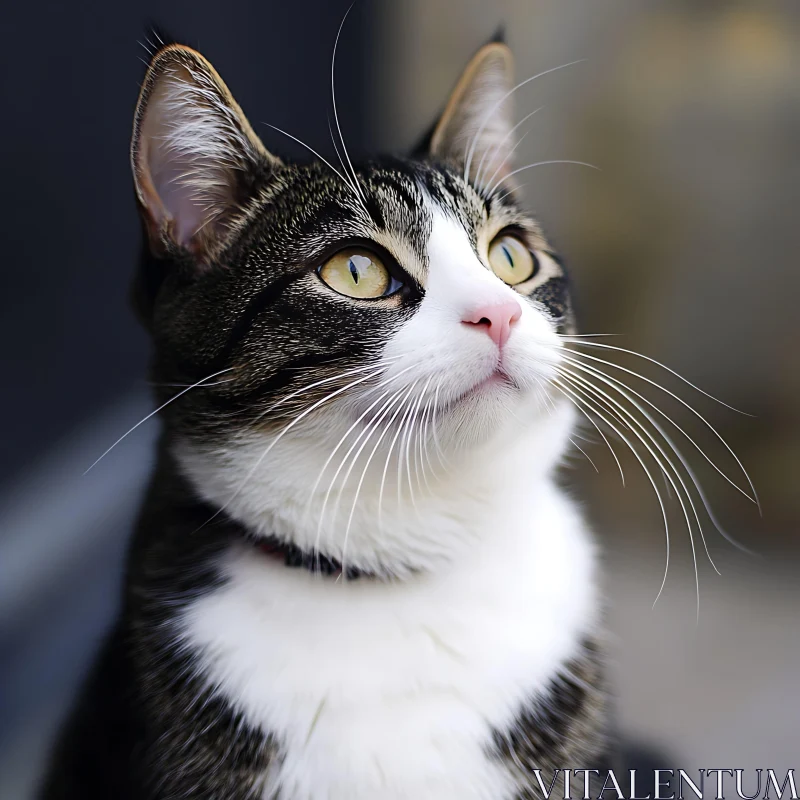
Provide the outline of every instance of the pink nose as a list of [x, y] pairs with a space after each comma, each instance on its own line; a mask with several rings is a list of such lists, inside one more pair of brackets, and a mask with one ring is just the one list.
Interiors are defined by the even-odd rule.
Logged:
[[515, 301], [509, 301], [498, 304], [492, 305], [480, 305], [465, 314], [462, 320], [464, 324], [472, 325], [482, 329], [486, 332], [499, 348], [503, 347], [509, 338], [512, 325], [518, 321], [521, 315], [521, 308], [519, 303]]

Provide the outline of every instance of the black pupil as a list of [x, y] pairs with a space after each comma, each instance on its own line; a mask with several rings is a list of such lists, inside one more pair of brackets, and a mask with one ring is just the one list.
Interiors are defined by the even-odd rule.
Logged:
[[512, 255], [508, 247], [502, 244], [503, 251], [512, 269], [514, 268], [514, 263]]
[[352, 276], [355, 284], [358, 284], [359, 280], [359, 273], [357, 268], [352, 258], [349, 261], [349, 269]]

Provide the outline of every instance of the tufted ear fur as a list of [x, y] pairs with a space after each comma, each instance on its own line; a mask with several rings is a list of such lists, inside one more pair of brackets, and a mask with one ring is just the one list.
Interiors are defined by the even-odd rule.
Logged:
[[147, 71], [135, 113], [131, 155], [135, 186], [153, 253], [159, 256], [171, 251], [187, 251], [199, 262], [207, 261], [225, 241], [227, 232], [249, 200], [280, 161], [266, 151], [222, 80], [207, 60], [193, 49], [179, 45], [168, 45], [155, 54]]
[[436, 125], [430, 141], [429, 154], [440, 159], [454, 162], [463, 168], [474, 184], [493, 175], [498, 179], [509, 172], [508, 158], [512, 149], [513, 109], [510, 94], [513, 84], [513, 62], [510, 50], [504, 43], [493, 42], [481, 48], [467, 66], [450, 97], [444, 112]]

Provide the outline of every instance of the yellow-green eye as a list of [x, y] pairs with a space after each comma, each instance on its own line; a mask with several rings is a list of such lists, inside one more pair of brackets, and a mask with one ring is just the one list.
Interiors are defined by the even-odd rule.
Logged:
[[394, 282], [391, 275], [380, 259], [368, 250], [357, 248], [349, 248], [339, 252], [329, 259], [319, 270], [319, 276], [331, 288], [342, 295], [362, 299], [378, 298], [390, 293]]
[[514, 235], [506, 233], [499, 236], [493, 241], [489, 249], [489, 264], [496, 275], [509, 285], [519, 284], [533, 277], [536, 270], [537, 264], [535, 257], [521, 240]]

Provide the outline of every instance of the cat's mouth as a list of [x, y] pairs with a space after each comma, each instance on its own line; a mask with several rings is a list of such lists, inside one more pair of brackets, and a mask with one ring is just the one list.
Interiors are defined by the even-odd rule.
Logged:
[[447, 406], [451, 408], [490, 395], [499, 391], [506, 391], [508, 390], [519, 391], [520, 387], [516, 381], [500, 368], [497, 368], [486, 377], [482, 379], [449, 402]]
[[518, 387], [515, 381], [504, 372], [498, 369], [477, 384], [465, 394], [468, 395], [480, 393], [497, 387], [506, 386], [516, 389]]
[[[497, 365], [486, 374], [470, 385], [456, 389], [452, 393], [441, 391], [442, 386], [447, 386], [447, 381], [443, 378], [437, 380], [436, 376], [420, 379], [405, 388], [388, 387], [386, 380], [381, 386], [382, 392], [377, 395], [374, 389], [368, 392], [368, 398], [362, 398], [356, 409], [358, 415], [356, 421], [375, 426], [400, 427], [411, 426], [414, 419], [430, 417], [452, 411], [478, 411], [481, 404], [521, 394], [523, 389], [518, 380], [508, 374], [501, 365]], [[414, 391], [422, 383], [422, 391]]]

